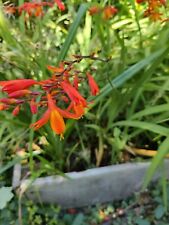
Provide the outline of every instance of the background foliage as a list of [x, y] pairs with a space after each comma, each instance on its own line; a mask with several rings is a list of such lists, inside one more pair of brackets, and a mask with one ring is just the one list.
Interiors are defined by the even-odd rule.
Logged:
[[[49, 175], [67, 171], [79, 170], [116, 163], [144, 159], [134, 157], [134, 148], [158, 150], [153, 160], [145, 181], [145, 188], [151, 179], [154, 172], [161, 163], [168, 152], [169, 140], [168, 136], [169, 132], [168, 120], [169, 116], [169, 102], [168, 93], [169, 89], [168, 66], [169, 42], [168, 44], [169, 26], [168, 22], [155, 21], [143, 16], [146, 4], [138, 4], [134, 1], [85, 1], [65, 1], [66, 10], [62, 12], [56, 7], [46, 9], [44, 16], [40, 18], [30, 18], [26, 22], [24, 16], [5, 14], [1, 3], [0, 22], [0, 35], [1, 39], [0, 48], [0, 72], [1, 80], [6, 80], [22, 78], [47, 79], [50, 75], [46, 65], [58, 65], [61, 60], [72, 59], [74, 54], [89, 55], [93, 53], [102, 60], [92, 62], [89, 58], [78, 65], [81, 70], [92, 68], [94, 76], [100, 87], [100, 94], [94, 98], [87, 99], [94, 102], [86, 113], [85, 117], [78, 121], [67, 120], [67, 129], [64, 140], [60, 141], [58, 137], [53, 134], [48, 125], [36, 132], [29, 128], [30, 122], [37, 120], [36, 116], [32, 117], [27, 108], [14, 118], [10, 112], [2, 111], [0, 115], [0, 162], [1, 186], [11, 186], [8, 178], [12, 175], [10, 169], [18, 160], [18, 155], [25, 157], [22, 162], [30, 166], [32, 176]], [[96, 5], [103, 8], [111, 2], [119, 11], [107, 21], [99, 14], [91, 16], [88, 10], [91, 6]], [[167, 16], [167, 8], [163, 7], [163, 13]], [[38, 173], [34, 168], [38, 164]], [[21, 0], [17, 4], [23, 4]], [[87, 87], [84, 86], [84, 94]]]

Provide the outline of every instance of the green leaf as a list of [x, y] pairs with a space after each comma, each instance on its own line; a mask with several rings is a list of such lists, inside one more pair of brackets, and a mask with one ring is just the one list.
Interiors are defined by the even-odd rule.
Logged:
[[12, 187], [4, 187], [0, 188], [0, 208], [1, 210], [6, 207], [7, 203], [13, 198]]
[[84, 220], [84, 215], [81, 213], [77, 215], [74, 220], [72, 224], [73, 225], [81, 225]]
[[132, 115], [132, 117], [129, 117], [133, 119], [134, 117], [134, 119], [149, 115], [158, 113], [162, 112], [167, 111], [169, 110], [169, 104], [160, 104], [162, 105], [158, 105], [150, 107], [147, 108]]
[[165, 213], [165, 208], [161, 205], [157, 206], [157, 207], [154, 212], [156, 219], [161, 219], [162, 217]]
[[76, 17], [68, 32], [68, 35], [62, 48], [60, 53], [58, 57], [58, 64], [59, 62], [64, 60], [69, 49], [71, 44], [73, 41], [76, 34], [78, 28], [80, 24], [82, 19], [86, 12], [89, 6], [89, 4], [82, 4], [79, 9]]
[[152, 63], [159, 58], [163, 57], [161, 56], [166, 56], [167, 53], [169, 49], [168, 47], [165, 47], [153, 53], [144, 59], [135, 64], [127, 69], [125, 71], [115, 78], [110, 82], [102, 88], [101, 92], [102, 93], [95, 98], [95, 104], [94, 102], [93, 106], [103, 98], [109, 94], [112, 90], [121, 86], [130, 79], [134, 77], [136, 75], [143, 69]]
[[17, 157], [7, 163], [5, 166], [1, 166], [0, 169], [0, 174], [1, 174], [16, 164], [20, 162], [21, 158], [19, 157]]
[[[22, 13], [19, 18], [19, 23], [20, 29], [22, 32], [23, 34], [25, 31], [25, 17], [24, 13]], [[24, 0], [19, 0], [19, 6], [21, 6], [24, 2]]]
[[143, 185], [143, 189], [145, 189], [148, 185], [152, 178], [155, 172], [158, 167], [162, 162], [164, 158], [169, 151], [169, 135], [161, 144], [158, 149], [157, 153], [152, 160], [150, 167], [149, 167], [147, 172], [145, 178]]
[[101, 130], [100, 126], [93, 124], [87, 124], [84, 126], [92, 129], [93, 129], [97, 131], [100, 131]]
[[17, 43], [13, 36], [11, 35], [10, 26], [9, 22], [8, 21], [5, 17], [3, 13], [3, 7], [0, 1], [0, 36], [2, 36], [5, 41], [10, 45], [8, 46], [16, 47], [16, 43]]
[[113, 127], [116, 126], [123, 126], [136, 127], [141, 129], [148, 130], [153, 132], [164, 136], [168, 136], [169, 134], [169, 128], [167, 128], [163, 126], [152, 123], [139, 121], [127, 120], [123, 121], [121, 121], [117, 122], [112, 125]]
[[137, 225], [150, 225], [150, 222], [144, 219], [138, 218], [139, 219], [135, 219], [137, 220], [135, 221]]

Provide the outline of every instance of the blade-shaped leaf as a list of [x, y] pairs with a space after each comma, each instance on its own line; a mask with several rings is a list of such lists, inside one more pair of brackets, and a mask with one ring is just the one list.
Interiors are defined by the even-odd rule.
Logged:
[[145, 178], [143, 185], [143, 189], [147, 187], [147, 186], [151, 180], [155, 172], [158, 167], [162, 162], [166, 154], [168, 154], [169, 150], [169, 135], [161, 144], [159, 147], [158, 151], [154, 158], [152, 160], [150, 167], [149, 167], [147, 172]]
[[126, 121], [121, 121], [117, 122], [112, 125], [113, 127], [116, 126], [123, 126], [136, 127], [142, 129], [148, 130], [161, 135], [168, 136], [169, 134], [169, 128], [167, 128], [163, 126], [148, 122], [139, 121], [125, 120]]
[[133, 114], [131, 118], [134, 119], [149, 115], [158, 113], [162, 112], [167, 111], [169, 110], [169, 104], [160, 104], [162, 105], [158, 105], [150, 107], [147, 108], [134, 114]]
[[58, 62], [63, 61], [66, 56], [66, 55], [75, 36], [78, 28], [84, 15], [85, 15], [87, 8], [88, 10], [89, 5], [87, 4], [82, 4], [79, 9], [76, 17], [68, 32], [68, 35], [62, 48], [60, 53], [58, 57]]
[[102, 88], [101, 93], [100, 95], [95, 98], [95, 104], [94, 102], [93, 107], [99, 101], [106, 96], [115, 88], [117, 88], [121, 86], [130, 79], [136, 75], [137, 75], [137, 73], [146, 67], [154, 61], [159, 58], [166, 55], [169, 50], [168, 46], [163, 48], [153, 53], [144, 59], [142, 60], [130, 67], [118, 76], [115, 78], [109, 83]]
[[21, 161], [21, 158], [17, 157], [7, 163], [5, 166], [1, 166], [0, 169], [0, 174], [1, 174], [13, 166]]

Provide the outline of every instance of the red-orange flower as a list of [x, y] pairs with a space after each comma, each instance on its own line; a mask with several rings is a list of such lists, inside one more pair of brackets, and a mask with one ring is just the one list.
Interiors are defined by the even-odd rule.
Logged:
[[96, 82], [90, 73], [87, 73], [88, 80], [89, 86], [91, 90], [91, 94], [95, 96], [99, 93], [99, 88]]
[[97, 6], [93, 6], [89, 8], [89, 13], [91, 16], [95, 14], [98, 14], [101, 10], [101, 8]]
[[4, 6], [3, 9], [6, 15], [10, 15], [8, 16], [15, 14], [16, 12], [17, 7], [16, 9], [16, 7], [11, 5], [6, 5], [8, 6]]
[[118, 11], [115, 7], [111, 6], [106, 6], [103, 11], [103, 18], [106, 20], [110, 19], [113, 15], [115, 15]]
[[161, 18], [162, 14], [161, 13], [154, 11], [150, 12], [152, 11], [147, 10], [144, 12], [144, 16], [149, 16], [151, 20], [156, 21], [162, 20], [162, 16]]
[[43, 126], [44, 125], [50, 120], [50, 125], [52, 129], [56, 134], [61, 135], [61, 137], [62, 137], [65, 130], [65, 124], [62, 116], [55, 105], [54, 100], [53, 102], [52, 98], [50, 94], [47, 94], [48, 105], [48, 109], [47, 110], [42, 117], [42, 118], [30, 126], [32, 127], [36, 130]]
[[[66, 118], [79, 119], [84, 115], [85, 111], [84, 109], [86, 108], [80, 103], [78, 104], [74, 103], [76, 102], [71, 102], [67, 109], [61, 112], [63, 116], [64, 117]], [[73, 111], [73, 113], [68, 112], [70, 111]]]
[[36, 114], [38, 112], [38, 108], [37, 103], [36, 103], [34, 98], [32, 98], [30, 102], [30, 107], [32, 114]]
[[137, 3], [147, 2], [148, 6], [144, 13], [144, 16], [148, 16], [149, 17], [154, 21], [160, 20], [165, 21], [162, 17], [163, 14], [160, 12], [160, 8], [163, 6], [166, 7], [167, 3], [167, 1], [165, 0], [136, 0]]
[[65, 130], [65, 123], [63, 118], [79, 119], [84, 113], [84, 108], [82, 104], [77, 105], [74, 103], [73, 102], [71, 108], [73, 108], [74, 112], [75, 113], [72, 113], [67, 110], [60, 109], [60, 108], [55, 105], [55, 103], [50, 94], [47, 94], [48, 108], [47, 110], [40, 119], [31, 125], [31, 127], [32, 127], [36, 130], [40, 128], [44, 125], [49, 121], [50, 121], [50, 125], [52, 129], [56, 134], [61, 135], [62, 138]]
[[165, 6], [167, 5], [167, 0], [159, 0], [162, 5]]
[[47, 2], [26, 2], [24, 3], [18, 7], [18, 11], [20, 15], [23, 12], [27, 13], [30, 16], [37, 16], [35, 17], [43, 16], [44, 12], [43, 11], [43, 7], [46, 6], [52, 7], [53, 5], [53, 3]]
[[20, 100], [13, 98], [1, 98], [0, 101], [2, 103], [9, 104], [9, 105], [13, 104], [17, 104], [25, 102], [23, 101], [25, 100]]
[[44, 15], [43, 9], [42, 6], [39, 6], [35, 8], [34, 13], [35, 17], [39, 17]]
[[59, 67], [55, 67], [50, 65], [47, 65], [47, 69], [54, 73], [62, 73], [64, 70], [64, 64], [62, 63], [60, 63]]
[[19, 14], [23, 14], [21, 13], [24, 12], [30, 16], [32, 16], [39, 17], [44, 15], [44, 12], [43, 7], [47, 6], [52, 7], [55, 5], [53, 4], [57, 4], [58, 8], [62, 11], [65, 10], [65, 7], [62, 1], [60, 0], [54, 0], [51, 2], [42, 1], [40, 2], [36, 1], [32, 2], [25, 2], [21, 5], [19, 7], [15, 7], [10, 5], [6, 6], [4, 6], [4, 10], [6, 14], [10, 15], [14, 14], [18, 11]]
[[23, 89], [25, 90], [21, 90], [15, 91], [9, 94], [9, 97], [12, 98], [17, 98], [25, 96], [33, 92], [27, 89]]
[[78, 104], [82, 104], [84, 108], [85, 107], [87, 106], [87, 102], [86, 101], [80, 94], [71, 84], [66, 81], [62, 81], [64, 82], [61, 82], [61, 86], [66, 94], [68, 95], [71, 100], [72, 101], [76, 103], [78, 106]]
[[[81, 118], [84, 114], [84, 110], [83, 111], [83, 114], [76, 110], [76, 113], [75, 111], [73, 105], [72, 107], [74, 111], [73, 113], [71, 112], [68, 111], [70, 110], [63, 110], [57, 107], [57, 109], [64, 118], [74, 119], [77, 120]], [[83, 106], [80, 107], [83, 107], [83, 110], [84, 108]]]
[[0, 82], [0, 86], [2, 86], [2, 91], [7, 92], [9, 94], [13, 92], [25, 89], [35, 84], [37, 84], [37, 81], [36, 81], [32, 79], [18, 79], [18, 80], [2, 81]]
[[20, 110], [20, 105], [17, 105], [12, 112], [13, 116], [17, 116], [19, 114]]
[[43, 126], [47, 123], [50, 117], [50, 111], [48, 108], [47, 110], [39, 120], [32, 124], [31, 125], [30, 127], [35, 128], [33, 129], [37, 130]]
[[59, 112], [50, 94], [47, 94], [48, 103], [48, 107], [50, 111], [50, 124], [53, 131], [57, 134], [63, 135], [62, 134], [64, 133], [65, 129], [65, 124], [62, 116]]
[[76, 89], [77, 90], [78, 90], [79, 80], [78, 76], [76, 74], [73, 81], [73, 85]]
[[145, 2], [147, 0], [137, 0], [135, 1], [139, 4]]
[[[78, 58], [73, 61], [67, 61], [63, 62], [57, 67], [51, 66], [47, 66], [48, 70], [52, 71], [52, 76], [46, 80], [36, 81], [32, 79], [21, 79], [6, 81], [0, 81], [1, 91], [7, 93], [4, 93], [4, 97], [0, 98], [0, 110], [4, 110], [13, 109], [12, 114], [16, 116], [24, 104], [29, 103], [32, 114], [38, 113], [38, 108], [42, 108], [45, 112], [40, 119], [30, 126], [36, 130], [43, 126], [49, 121], [52, 130], [58, 135], [63, 136], [65, 129], [65, 125], [64, 118], [75, 119], [79, 119], [83, 116], [85, 112], [85, 108], [88, 107], [88, 103], [84, 97], [80, 93], [78, 89], [79, 84], [82, 78], [78, 78], [79, 71], [74, 66], [75, 63], [79, 63], [83, 58]], [[92, 94], [95, 95], [100, 91], [93, 77], [88, 73], [87, 75]], [[39, 91], [31, 90], [33, 85], [39, 85]], [[64, 109], [57, 106], [56, 103], [64, 107]]]
[[85, 112], [84, 109], [83, 105], [80, 103], [81, 104], [77, 104], [73, 103], [73, 109], [76, 115], [80, 118], [84, 115]]
[[29, 16], [36, 15], [34, 16], [38, 16], [43, 15], [43, 9], [41, 4], [40, 3], [30, 2], [26, 2], [24, 3], [20, 6], [18, 8], [19, 13], [21, 14], [23, 12], [27, 13]]
[[60, 10], [63, 11], [65, 10], [65, 7], [62, 1], [58, 0], [54, 0], [54, 1], [57, 5]]
[[8, 109], [10, 107], [6, 104], [2, 103], [0, 105], [0, 111]]

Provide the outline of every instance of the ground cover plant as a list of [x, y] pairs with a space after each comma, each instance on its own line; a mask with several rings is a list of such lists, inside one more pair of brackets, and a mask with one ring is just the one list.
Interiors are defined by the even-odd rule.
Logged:
[[[29, 166], [31, 177], [36, 177], [101, 166], [142, 159], [134, 157], [138, 154], [154, 156], [146, 178], [144, 187], [149, 183], [155, 170], [161, 163], [168, 152], [169, 136], [168, 120], [169, 114], [168, 89], [169, 85], [168, 76], [168, 53], [169, 49], [168, 38], [169, 30], [167, 1], [154, 0], [144, 1], [72, 1], [24, 1], [20, 0], [15, 2], [1, 2], [0, 21], [0, 34], [1, 40], [0, 63], [1, 86], [0, 101], [0, 119], [1, 123], [0, 132], [0, 162], [1, 186], [12, 186], [7, 178], [11, 176], [12, 166], [19, 162]], [[39, 170], [34, 168], [38, 165]]]
[[[154, 189], [154, 185], [147, 190], [140, 194], [136, 194], [129, 198], [125, 200], [111, 203], [107, 204], [99, 204], [95, 206], [86, 207], [75, 209], [74, 208], [68, 209], [62, 209], [55, 205], [44, 205], [37, 204], [29, 200], [23, 202], [22, 207], [22, 215], [15, 217], [18, 213], [18, 208], [17, 199], [13, 199], [6, 208], [1, 211], [0, 220], [1, 224], [7, 225], [10, 224], [21, 224], [40, 225], [44, 224], [55, 225], [124, 225], [122, 224], [131, 225], [151, 225], [149, 224], [168, 225], [169, 213], [165, 211], [165, 208], [163, 204], [161, 185], [156, 183]], [[167, 192], [169, 187], [167, 183]]]

